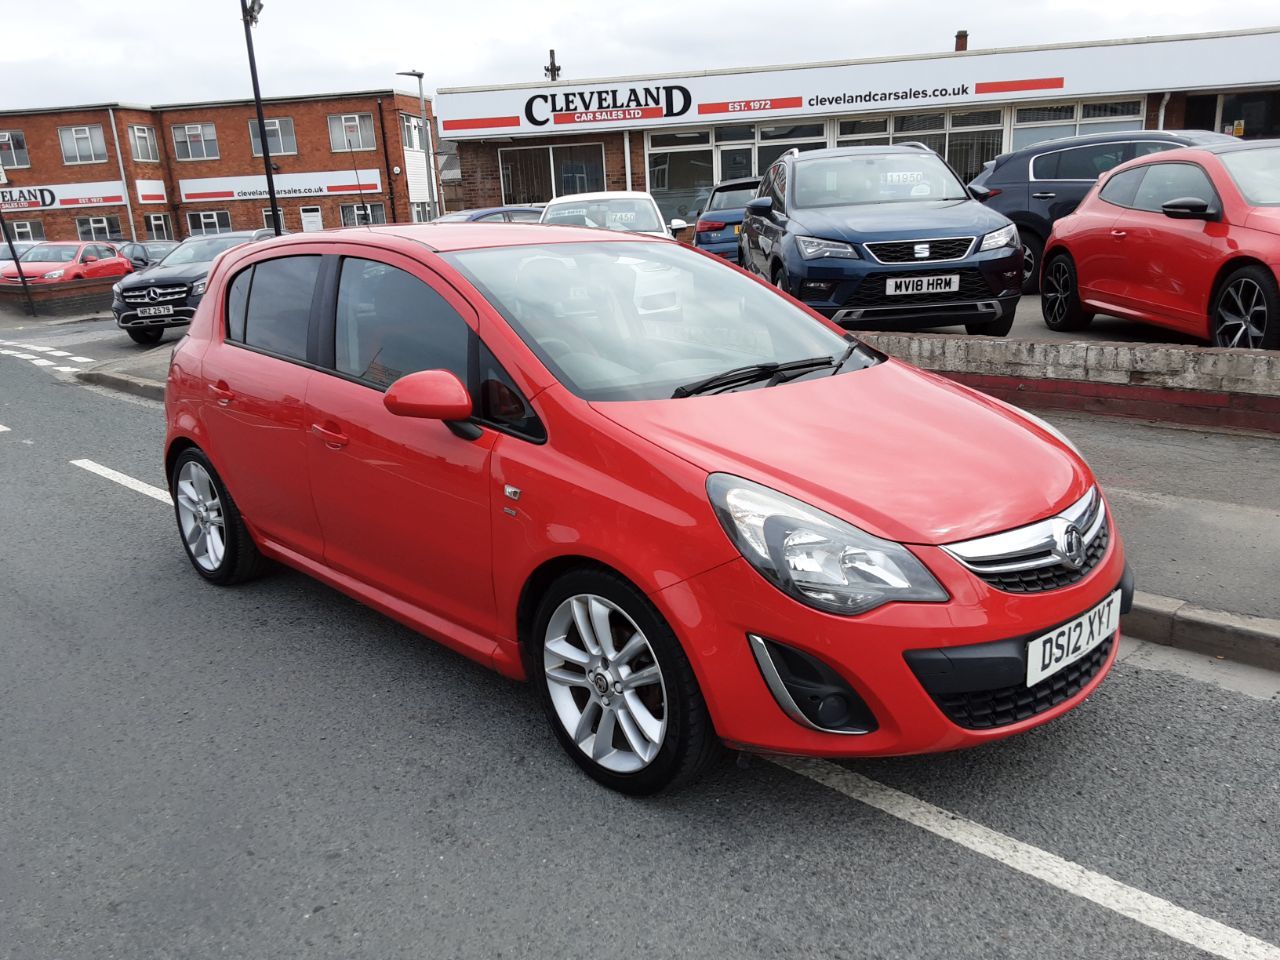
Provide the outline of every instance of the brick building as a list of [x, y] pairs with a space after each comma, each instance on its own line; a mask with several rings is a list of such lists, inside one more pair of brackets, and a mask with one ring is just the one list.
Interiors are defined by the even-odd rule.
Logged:
[[762, 174], [784, 150], [919, 141], [940, 153], [968, 180], [999, 153], [1056, 137], [1131, 129], [1215, 129], [1246, 137], [1280, 137], [1280, 28], [970, 51], [963, 30], [956, 38], [956, 49], [945, 53], [688, 73], [441, 89], [434, 100], [443, 138], [456, 144], [465, 207], [537, 202], [576, 192], [626, 188], [651, 191], [667, 218], [693, 219], [716, 182]]
[[[15, 239], [181, 239], [191, 235], [272, 225], [253, 100], [237, 100], [142, 107], [115, 103], [21, 111], [0, 111], [0, 205]], [[383, 90], [338, 94], [264, 99], [268, 144], [283, 227], [292, 232], [368, 222], [402, 222], [428, 219], [428, 201], [440, 197], [438, 176], [432, 189], [417, 96]]]

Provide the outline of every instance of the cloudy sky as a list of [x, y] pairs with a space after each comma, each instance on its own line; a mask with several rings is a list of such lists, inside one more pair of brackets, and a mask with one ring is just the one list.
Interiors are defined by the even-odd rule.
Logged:
[[[644, 0], [612, 3], [599, 0], [267, 0], [255, 38], [264, 96], [407, 86], [396, 70], [424, 69], [429, 88], [540, 80], [548, 49], [554, 47], [567, 79], [948, 51], [956, 29], [969, 29], [971, 49], [1259, 27], [1280, 23], [1275, 0], [1237, 0], [1229, 5], [1195, 0], [1042, 0], [1038, 2], [923, 0], [870, 3], [865, 0], [807, 0], [803, 3], [709, 0]], [[0, 109], [116, 101], [150, 104], [250, 96], [238, 0], [59, 0], [51, 4], [5, 0], [0, 43]], [[804, 11], [790, 24], [788, 11]]]

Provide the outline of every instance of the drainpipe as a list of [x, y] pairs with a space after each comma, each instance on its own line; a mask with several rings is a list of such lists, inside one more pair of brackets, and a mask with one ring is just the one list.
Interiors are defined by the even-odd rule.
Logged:
[[630, 136], [629, 130], [623, 130], [624, 142], [624, 164], [626, 183], [625, 189], [629, 191], [634, 189], [632, 178], [632, 166]]
[[122, 182], [124, 199], [128, 215], [130, 240], [137, 242], [136, 231], [134, 221], [134, 214], [131, 201], [131, 186], [126, 177], [113, 108], [108, 108], [109, 117], [113, 135], [113, 140], [117, 157], [118, 170]]
[[1171, 96], [1171, 92], [1165, 92], [1162, 97], [1158, 110], [1157, 130], [1165, 130], [1165, 113], [1167, 104]]
[[382, 144], [384, 164], [384, 170], [386, 175], [391, 211], [391, 223], [397, 223], [394, 179], [389, 158], [385, 120], [382, 98], [377, 98], [377, 106]]

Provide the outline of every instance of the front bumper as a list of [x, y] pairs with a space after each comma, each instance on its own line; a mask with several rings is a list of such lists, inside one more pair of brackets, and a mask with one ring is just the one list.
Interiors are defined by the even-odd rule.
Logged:
[[128, 304], [117, 298], [113, 299], [112, 310], [117, 326], [121, 329], [164, 329], [190, 325], [202, 296], [189, 296], [181, 303], [175, 303], [173, 315], [154, 317], [143, 317], [138, 314], [138, 307], [146, 304]]
[[[760, 752], [816, 756], [883, 756], [934, 752], [972, 746], [1013, 735], [1050, 721], [1077, 706], [1096, 688], [1114, 663], [1119, 637], [1114, 635], [1093, 672], [1064, 697], [1036, 714], [982, 730], [959, 725], [942, 707], [936, 678], [919, 668], [920, 656], [942, 650], [970, 663], [959, 685], [997, 690], [1010, 685], [1010, 678], [1025, 677], [1025, 641], [1086, 612], [1118, 587], [1132, 594], [1120, 536], [1115, 533], [1105, 555], [1090, 574], [1076, 584], [1035, 594], [1008, 594], [985, 583], [937, 547], [911, 547], [952, 597], [946, 603], [896, 603], [850, 618], [826, 614], [798, 603], [771, 586], [741, 557], [660, 592], [653, 597], [685, 645], [719, 736], [734, 747]], [[807, 725], [773, 695], [749, 637], [765, 638], [815, 658], [835, 671], [864, 704], [872, 721], [859, 724], [866, 732], [832, 732]]]

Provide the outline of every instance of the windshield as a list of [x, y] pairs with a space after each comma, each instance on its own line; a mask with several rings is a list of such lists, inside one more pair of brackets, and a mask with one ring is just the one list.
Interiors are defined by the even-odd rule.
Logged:
[[19, 257], [20, 262], [36, 262], [69, 263], [74, 261], [80, 247], [75, 244], [40, 244], [30, 249]]
[[184, 241], [172, 250], [161, 262], [167, 266], [209, 262], [222, 252], [246, 242], [245, 237], [209, 237]]
[[747, 202], [755, 196], [757, 187], [753, 185], [713, 191], [707, 207], [708, 212], [712, 211], [730, 209], [744, 209]]
[[1280, 147], [1269, 147], [1222, 153], [1221, 160], [1248, 204], [1254, 206], [1280, 206]]
[[967, 199], [968, 195], [961, 183], [943, 161], [934, 154], [920, 151], [901, 154], [851, 155], [797, 160], [794, 165], [793, 205], [798, 208], [841, 206], [853, 204], [895, 202], [911, 202]]
[[542, 223], [598, 227], [627, 232], [664, 232], [664, 227], [653, 204], [645, 199], [619, 198], [575, 202], [571, 200], [547, 206], [542, 215]]
[[153, 242], [144, 244], [146, 250], [148, 255], [153, 258], [160, 258], [175, 247], [174, 242]]
[[[498, 247], [461, 251], [446, 255], [505, 317], [530, 348], [570, 391], [587, 400], [650, 400], [671, 397], [676, 387], [743, 366], [828, 357], [838, 361], [850, 346], [849, 341], [776, 292], [729, 267], [678, 245], [624, 241]], [[872, 361], [860, 353], [840, 369], [858, 369]], [[811, 375], [831, 375], [830, 366]], [[762, 388], [760, 381], [746, 387]]]
[[461, 222], [468, 221], [473, 211], [458, 211], [460, 212], [449, 213], [435, 218], [432, 222], [442, 223], [445, 222]]

